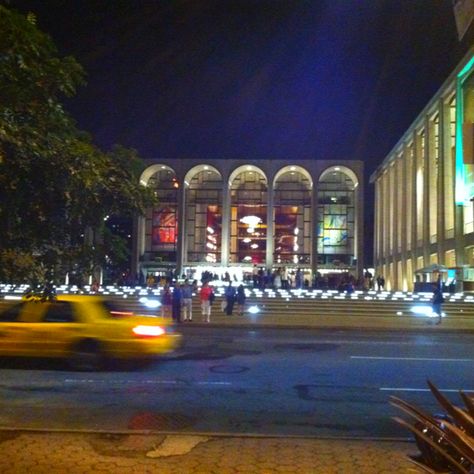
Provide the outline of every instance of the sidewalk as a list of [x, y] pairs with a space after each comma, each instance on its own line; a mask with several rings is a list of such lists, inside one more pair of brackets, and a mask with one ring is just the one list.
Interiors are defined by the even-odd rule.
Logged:
[[296, 473], [301, 474], [404, 474], [421, 472], [407, 460], [406, 454], [416, 454], [416, 446], [411, 443], [387, 441], [364, 441], [297, 438], [232, 437], [224, 436], [81, 433], [55, 432], [49, 433], [4, 431], [0, 433], [0, 473], [5, 474], [64, 474], [109, 473], [117, 474], [140, 473], [167, 474], [240, 474]]

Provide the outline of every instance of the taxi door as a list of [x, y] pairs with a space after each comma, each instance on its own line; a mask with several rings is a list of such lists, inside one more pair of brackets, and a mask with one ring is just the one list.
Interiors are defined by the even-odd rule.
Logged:
[[54, 302], [43, 303], [45, 306], [45, 310], [31, 327], [32, 337], [32, 343], [38, 356], [43, 357], [58, 357], [67, 356], [76, 341], [80, 338], [81, 334], [84, 329], [84, 325], [80, 323], [74, 310], [74, 306], [71, 302], [63, 301], [52, 301]]
[[31, 325], [40, 318], [45, 309], [42, 303], [32, 302], [21, 302], [9, 308], [0, 314], [0, 355], [11, 356], [23, 356], [34, 355], [34, 346], [32, 346], [32, 336]]

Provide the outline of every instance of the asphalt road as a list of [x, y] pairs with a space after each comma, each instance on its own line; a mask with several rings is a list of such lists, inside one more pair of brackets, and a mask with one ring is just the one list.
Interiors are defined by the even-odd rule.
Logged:
[[389, 395], [395, 395], [418, 404], [428, 411], [440, 412], [427, 387], [426, 379], [432, 380], [451, 400], [458, 401], [458, 389], [474, 392], [474, 335], [451, 334], [425, 335], [374, 332], [267, 329], [255, 330], [193, 327], [188, 325], [183, 328], [184, 346], [169, 357], [140, 368], [114, 367], [104, 372], [71, 372], [60, 363], [48, 361], [35, 362], [12, 360], [2, 361], [0, 367], [0, 428], [76, 429], [114, 431], [131, 430], [150, 430], [162, 432], [237, 433], [347, 437], [408, 438], [409, 434], [390, 419], [399, 413], [388, 404]]

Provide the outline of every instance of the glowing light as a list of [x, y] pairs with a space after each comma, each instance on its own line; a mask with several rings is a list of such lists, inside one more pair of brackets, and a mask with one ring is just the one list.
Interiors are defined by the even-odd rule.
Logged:
[[416, 314], [427, 316], [431, 316], [430, 317], [434, 314], [431, 307], [430, 306], [422, 305], [416, 305], [411, 307], [410, 311]]
[[260, 308], [259, 310], [258, 306], [250, 306], [248, 310], [249, 313], [252, 314], [258, 314], [260, 312]]
[[248, 215], [250, 216], [245, 216], [239, 220], [241, 222], [250, 226], [251, 227], [255, 228], [256, 226], [262, 222], [262, 220], [260, 217], [252, 215]]
[[251, 241], [251, 239], [247, 237], [243, 239], [243, 242], [246, 243], [250, 243]]
[[145, 302], [145, 306], [148, 308], [155, 309], [161, 306], [161, 302], [157, 300], [152, 300], [150, 299]]
[[208, 226], [207, 228], [207, 232], [211, 234], [214, 234], [214, 229], [212, 227]]
[[252, 249], [257, 249], [258, 248], [258, 244], [255, 243], [250, 246]]
[[165, 334], [165, 330], [162, 327], [158, 326], [148, 326], [140, 325], [133, 328], [133, 333], [140, 336], [159, 336]]
[[473, 56], [458, 74], [456, 88], [456, 140], [455, 163], [455, 200], [456, 204], [461, 205], [469, 198], [465, 178], [466, 170], [465, 172], [464, 158], [463, 135], [464, 107], [463, 88], [463, 84], [471, 72], [474, 66], [474, 58]]

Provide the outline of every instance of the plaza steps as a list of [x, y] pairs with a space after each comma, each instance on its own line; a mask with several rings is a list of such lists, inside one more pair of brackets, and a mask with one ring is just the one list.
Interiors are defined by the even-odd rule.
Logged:
[[[362, 296], [355, 300], [348, 297], [334, 297], [330, 299], [325, 299], [311, 296], [284, 298], [280, 296], [271, 297], [263, 295], [259, 297], [252, 293], [246, 298], [246, 314], [251, 306], [257, 307], [261, 316], [268, 315], [285, 318], [307, 317], [311, 318], [324, 317], [399, 317], [413, 317], [412, 307], [416, 306], [431, 307], [429, 298], [418, 298], [412, 301], [402, 299], [366, 300]], [[468, 301], [454, 300], [443, 303], [443, 312], [452, 317], [474, 319], [474, 301]], [[114, 297], [117, 302], [136, 312], [152, 314], [161, 310], [148, 310], [139, 302], [137, 297], [130, 297], [125, 300]], [[223, 296], [217, 296], [212, 308], [212, 313], [216, 315], [223, 314], [221, 307]], [[198, 296], [193, 296], [193, 314], [200, 315], [201, 310]], [[237, 310], [236, 304], [233, 311]]]
[[[369, 293], [359, 293], [352, 296], [340, 293], [323, 294], [310, 291], [300, 293], [295, 291], [284, 294], [247, 290], [247, 295], [245, 315], [250, 315], [249, 309], [253, 306], [258, 308], [259, 319], [269, 321], [285, 321], [289, 323], [293, 321], [326, 321], [328, 325], [337, 319], [342, 320], [350, 318], [356, 324], [357, 320], [373, 321], [378, 320], [400, 320], [415, 319], [415, 315], [411, 309], [415, 306], [421, 306], [430, 307], [429, 294], [423, 294], [413, 295], [409, 294], [399, 295], [392, 293], [381, 294], [373, 292]], [[452, 319], [474, 325], [474, 299], [467, 296], [451, 295], [446, 297], [446, 301], [443, 305], [443, 311]], [[138, 291], [128, 294], [126, 298], [121, 294], [109, 293], [106, 297], [112, 299], [125, 310], [132, 311], [139, 314], [160, 314], [160, 309], [149, 309], [138, 300], [145, 294], [152, 300], [159, 300], [159, 294], [144, 290], [138, 295]], [[221, 309], [223, 287], [216, 290], [217, 296], [212, 309], [213, 319], [224, 315]], [[193, 314], [199, 319], [201, 312], [199, 299], [196, 294], [193, 298]], [[8, 302], [0, 300], [2, 305]], [[234, 306], [235, 314], [238, 308]]]

